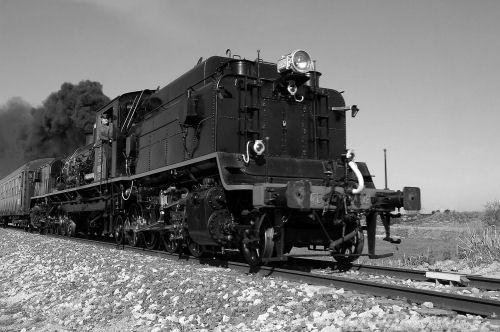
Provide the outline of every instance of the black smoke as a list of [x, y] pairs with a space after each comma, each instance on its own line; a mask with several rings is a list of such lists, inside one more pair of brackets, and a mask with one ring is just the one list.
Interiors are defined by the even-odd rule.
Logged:
[[16, 97], [11, 99], [4, 105], [0, 105], [0, 177], [4, 176], [24, 163], [25, 159], [25, 155], [23, 146], [23, 142], [27, 139], [32, 121], [32, 108], [30, 104], [20, 98]]
[[60, 90], [49, 95], [40, 107], [34, 108], [20, 98], [11, 99], [5, 106], [0, 108], [0, 176], [4, 176], [17, 167], [30, 160], [48, 157], [63, 157], [71, 153], [77, 148], [85, 143], [85, 133], [92, 130], [96, 111], [110, 100], [103, 93], [101, 83], [85, 80], [77, 84], [67, 83], [62, 84]]

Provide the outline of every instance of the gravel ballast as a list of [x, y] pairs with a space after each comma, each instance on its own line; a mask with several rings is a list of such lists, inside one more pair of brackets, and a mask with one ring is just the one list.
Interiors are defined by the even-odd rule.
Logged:
[[449, 311], [436, 309], [431, 302], [418, 305], [401, 301], [354, 293], [331, 287], [320, 287], [251, 275], [245, 275], [235, 271], [132, 252], [6, 229], [0, 229], [0, 331], [198, 331], [294, 331], [391, 330], [397, 331], [428, 330], [488, 331], [500, 329], [497, 322], [471, 315], [458, 315]]

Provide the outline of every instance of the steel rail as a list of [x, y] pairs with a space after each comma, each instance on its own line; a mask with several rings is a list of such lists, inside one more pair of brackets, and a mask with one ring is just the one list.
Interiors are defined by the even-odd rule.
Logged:
[[280, 277], [317, 285], [331, 286], [379, 296], [397, 298], [405, 298], [416, 303], [430, 302], [443, 308], [460, 312], [476, 314], [486, 316], [500, 316], [500, 301], [493, 300], [440, 292], [386, 284], [335, 276], [327, 276], [323, 275], [290, 270], [286, 270], [270, 267], [261, 267], [259, 273], [268, 276]]
[[71, 237], [60, 236], [49, 234], [49, 236], [65, 239], [69, 241], [75, 240], [84, 243], [90, 243], [118, 249], [140, 252], [153, 256], [187, 258], [187, 261], [193, 259], [193, 262], [229, 268], [246, 273], [255, 273], [267, 277], [275, 277], [288, 280], [317, 285], [328, 286], [345, 289], [357, 292], [392, 298], [406, 299], [416, 303], [431, 302], [439, 307], [459, 312], [474, 314], [485, 316], [500, 316], [500, 301], [469, 296], [439, 292], [368, 281], [360, 280], [344, 277], [318, 274], [274, 267], [270, 266], [262, 266], [255, 268], [251, 268], [248, 264], [228, 261], [224, 259], [212, 258], [206, 258], [194, 259], [187, 255], [177, 254], [172, 254], [164, 251], [156, 250], [151, 250], [144, 248], [125, 245], [118, 245], [114, 243]]
[[[427, 271], [421, 270], [416, 270], [401, 268], [377, 266], [354, 264], [353, 265], [352, 269], [360, 272], [399, 277], [404, 278], [420, 281], [426, 281], [430, 280], [425, 276]], [[492, 278], [484, 277], [476, 275], [469, 275], [465, 274], [464, 276], [469, 280], [466, 284], [467, 286], [481, 289], [490, 290], [500, 290], [500, 279], [496, 278]]]
[[[429, 271], [403, 268], [379, 266], [375, 265], [351, 264], [350, 266], [340, 267], [339, 273], [347, 270], [350, 271], [358, 271], [364, 273], [388, 276], [404, 279], [410, 279], [416, 281], [429, 281], [425, 273]], [[476, 275], [465, 274], [464, 276], [468, 279], [467, 286], [487, 290], [500, 290], [500, 279], [484, 277]], [[330, 261], [315, 260], [311, 259], [299, 258], [294, 258], [289, 261], [297, 264], [314, 267], [319, 269], [324, 268], [331, 267], [335, 264]]]

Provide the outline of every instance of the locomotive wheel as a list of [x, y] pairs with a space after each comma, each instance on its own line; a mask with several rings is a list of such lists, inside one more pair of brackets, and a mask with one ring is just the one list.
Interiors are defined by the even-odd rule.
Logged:
[[137, 232], [133, 230], [129, 230], [127, 234], [127, 239], [130, 245], [135, 247], [139, 246], [140, 242], [139, 236]]
[[241, 251], [245, 259], [249, 265], [254, 266], [261, 264], [263, 258], [269, 258], [273, 256], [275, 246], [274, 241], [274, 229], [268, 220], [265, 214], [260, 219], [259, 242], [242, 243]]
[[204, 251], [204, 246], [203, 246], [199, 244], [194, 241], [188, 236], [186, 239], [186, 243], [189, 253], [193, 256], [197, 258], [201, 257], [203, 255]]
[[64, 224], [58, 224], [57, 234], [62, 236], [66, 236], [66, 228]]
[[64, 224], [65, 231], [65, 235], [68, 237], [72, 237], [75, 235], [76, 225], [73, 220], [69, 219], [66, 224]]
[[123, 216], [119, 215], [118, 214], [115, 218], [114, 223], [114, 229], [113, 234], [115, 241], [116, 244], [121, 245], [125, 243], [125, 236], [124, 225]]
[[134, 225], [137, 224], [137, 220], [139, 220], [139, 218], [143, 217], [143, 212], [142, 207], [138, 204], [135, 203], [131, 205], [128, 211], [128, 217], [132, 226], [136, 226]]
[[140, 245], [142, 235], [140, 237], [137, 231], [136, 232], [137, 226], [137, 221], [142, 215], [142, 208], [137, 204], [133, 204], [129, 209], [127, 217], [125, 221], [124, 226], [125, 231], [128, 242], [131, 246], [136, 246]]
[[[364, 245], [364, 235], [362, 230], [358, 229], [356, 234], [354, 238], [344, 244], [338, 253], [341, 254], [362, 254]], [[334, 257], [337, 262], [341, 264], [348, 264], [358, 259], [358, 257], [343, 257], [337, 256], [339, 257]]]
[[139, 244], [139, 238], [137, 232], [133, 229], [131, 228], [130, 217], [127, 217], [124, 222], [123, 227], [124, 233], [123, 231], [124, 236], [124, 240], [125, 240], [132, 246], [138, 246]]
[[150, 250], [153, 250], [157, 248], [159, 241], [159, 236], [158, 232], [154, 231], [150, 231], [148, 232], [144, 232], [144, 243], [146, 248]]
[[162, 239], [163, 245], [166, 251], [172, 254], [177, 253], [179, 249], [179, 241], [170, 239], [170, 234], [169, 232], [165, 232], [161, 237]]
[[265, 229], [263, 238], [263, 240], [261, 236], [261, 242], [263, 242], [262, 252], [261, 256], [263, 257], [261, 258], [269, 258], [272, 256], [274, 249], [274, 239], [273, 241], [274, 235], [274, 228], [270, 227]]

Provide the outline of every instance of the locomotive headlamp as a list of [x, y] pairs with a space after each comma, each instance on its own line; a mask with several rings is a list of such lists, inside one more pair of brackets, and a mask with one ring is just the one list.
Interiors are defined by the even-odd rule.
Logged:
[[253, 149], [255, 153], [255, 154], [259, 156], [263, 154], [265, 150], [265, 146], [262, 140], [257, 140], [254, 142]]
[[283, 56], [278, 62], [277, 65], [277, 71], [280, 73], [290, 70], [296, 73], [306, 73], [313, 70], [312, 65], [312, 61], [308, 53], [302, 50], [297, 50]]

